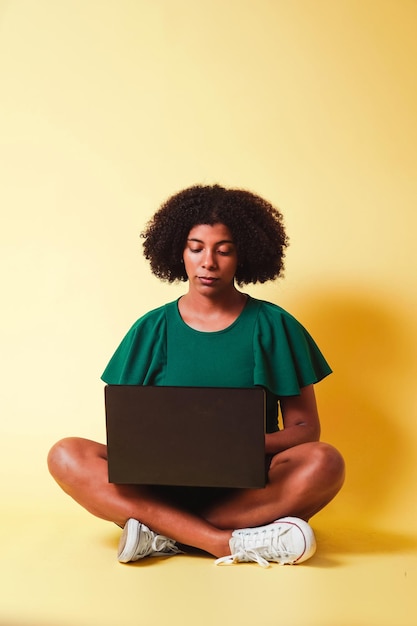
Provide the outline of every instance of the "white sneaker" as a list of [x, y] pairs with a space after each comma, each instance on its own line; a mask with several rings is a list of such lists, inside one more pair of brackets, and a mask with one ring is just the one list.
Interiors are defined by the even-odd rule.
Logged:
[[284, 517], [266, 526], [235, 530], [230, 541], [231, 555], [217, 559], [215, 564], [232, 564], [238, 562], [245, 562], [254, 561], [263, 567], [269, 567], [269, 561], [278, 563], [282, 565], [300, 563], [308, 559], [315, 553], [316, 545], [314, 534], [308, 523], [298, 518], [290, 517]]
[[118, 548], [118, 562], [125, 563], [132, 561], [136, 561], [147, 556], [166, 556], [180, 553], [181, 551], [176, 545], [175, 541], [156, 533], [135, 519], [131, 518], [125, 524]]

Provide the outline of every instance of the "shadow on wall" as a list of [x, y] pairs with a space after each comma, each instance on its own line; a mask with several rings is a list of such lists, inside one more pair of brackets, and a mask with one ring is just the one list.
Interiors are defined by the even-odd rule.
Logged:
[[376, 526], [385, 513], [393, 512], [394, 503], [403, 491], [405, 500], [410, 483], [408, 468], [413, 466], [413, 451], [407, 427], [415, 430], [417, 426], [409, 424], [409, 411], [410, 385], [412, 373], [411, 361], [413, 357], [411, 322], [406, 309], [390, 307], [390, 303], [370, 293], [365, 294], [347, 290], [344, 295], [337, 291], [324, 293], [316, 292], [308, 299], [296, 303], [299, 318], [311, 332], [332, 366], [334, 374], [316, 387], [322, 425], [322, 439], [336, 446], [344, 456], [346, 463], [346, 483], [334, 505], [337, 515], [353, 521], [361, 516], [361, 524]]

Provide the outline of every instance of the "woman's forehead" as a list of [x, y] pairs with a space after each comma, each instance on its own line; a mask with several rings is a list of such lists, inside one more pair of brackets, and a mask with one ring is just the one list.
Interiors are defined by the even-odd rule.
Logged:
[[233, 242], [233, 238], [232, 234], [230, 230], [225, 224], [221, 223], [216, 223], [212, 225], [206, 224], [199, 224], [194, 226], [190, 231], [188, 235], [187, 239], [192, 239], [202, 241], [224, 241]]

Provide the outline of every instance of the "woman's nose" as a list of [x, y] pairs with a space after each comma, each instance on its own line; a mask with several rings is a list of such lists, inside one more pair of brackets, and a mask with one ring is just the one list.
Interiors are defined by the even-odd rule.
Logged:
[[215, 256], [212, 251], [207, 251], [204, 256], [203, 261], [203, 267], [208, 268], [210, 268], [215, 267], [216, 263], [215, 260]]

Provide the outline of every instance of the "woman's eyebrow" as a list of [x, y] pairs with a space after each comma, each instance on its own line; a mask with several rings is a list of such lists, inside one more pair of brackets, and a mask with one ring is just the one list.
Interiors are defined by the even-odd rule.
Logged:
[[[234, 246], [234, 241], [225, 239], [226, 240], [222, 240], [215, 243], [215, 245], [219, 245], [227, 243], [228, 244], [233, 244]], [[204, 241], [201, 240], [196, 238], [187, 238], [187, 241], [191, 241], [196, 242], [203, 244], [204, 244]]]

